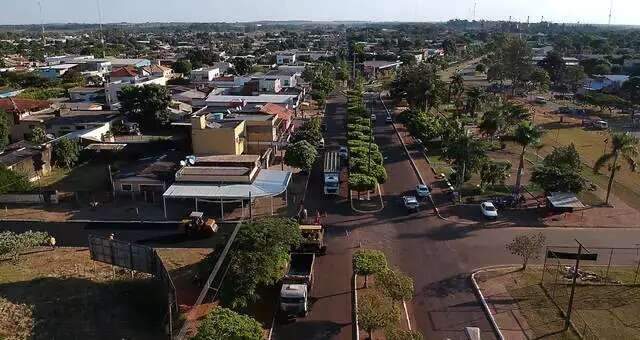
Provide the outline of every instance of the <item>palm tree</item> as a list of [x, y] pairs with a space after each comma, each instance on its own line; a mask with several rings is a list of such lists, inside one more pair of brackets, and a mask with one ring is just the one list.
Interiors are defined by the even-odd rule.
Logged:
[[477, 87], [475, 87], [467, 91], [467, 96], [466, 111], [468, 114], [475, 115], [475, 113], [481, 106], [484, 95], [481, 89]]
[[484, 113], [478, 127], [482, 133], [490, 137], [491, 140], [493, 140], [496, 134], [500, 133], [505, 127], [506, 123], [504, 115], [501, 111], [497, 110], [493, 110]]
[[598, 172], [604, 165], [612, 161], [609, 165], [610, 176], [609, 178], [606, 197], [606, 204], [609, 204], [609, 199], [615, 175], [621, 167], [617, 161], [621, 158], [627, 162], [628, 166], [631, 171], [636, 171], [637, 167], [637, 159], [639, 154], [638, 147], [640, 141], [635, 137], [627, 133], [617, 133], [612, 136], [611, 150], [600, 157], [596, 162], [594, 166], [594, 172]]
[[522, 146], [522, 151], [520, 156], [520, 160], [517, 174], [517, 178], [516, 183], [514, 189], [514, 194], [519, 195], [521, 187], [522, 176], [524, 172], [524, 164], [526, 147], [539, 144], [543, 132], [536, 126], [529, 121], [522, 121], [517, 127], [514, 134], [515, 140], [518, 144]]
[[449, 101], [452, 101], [452, 98], [458, 99], [462, 94], [464, 91], [464, 80], [461, 74], [457, 73], [451, 77], [451, 82], [449, 88]]

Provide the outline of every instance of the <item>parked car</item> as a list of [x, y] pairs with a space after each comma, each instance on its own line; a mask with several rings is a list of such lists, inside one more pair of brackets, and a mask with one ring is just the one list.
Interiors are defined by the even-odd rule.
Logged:
[[420, 184], [416, 186], [416, 193], [417, 197], [421, 198], [425, 198], [430, 197], [431, 194], [428, 186], [423, 184]]
[[403, 196], [403, 203], [409, 212], [417, 212], [419, 207], [419, 203], [415, 196]]
[[490, 198], [492, 203], [493, 203], [496, 208], [502, 209], [515, 206], [516, 205], [516, 201], [514, 197], [512, 196], [498, 196]]
[[487, 218], [490, 219], [495, 219], [498, 217], [498, 213], [497, 209], [492, 202], [482, 202], [480, 206], [482, 214]]
[[597, 120], [592, 123], [593, 128], [601, 130], [607, 130], [609, 127], [607, 122], [603, 120]]
[[370, 118], [371, 120], [371, 121], [375, 122], [377, 117], [376, 118], [376, 114], [371, 114]]
[[321, 138], [320, 142], [319, 140], [318, 148], [320, 149], [324, 149], [325, 147], [325, 142], [324, 138]]
[[392, 122], [392, 117], [390, 116], [386, 116], [385, 121], [387, 123], [392, 123], [393, 121]]
[[339, 147], [339, 151], [338, 151], [340, 158], [345, 159], [349, 158], [348, 157], [348, 148], [344, 146], [340, 146], [342, 147]]
[[538, 104], [546, 104], [547, 102], [546, 98], [540, 96], [536, 96], [538, 97], [535, 97], [534, 102]]

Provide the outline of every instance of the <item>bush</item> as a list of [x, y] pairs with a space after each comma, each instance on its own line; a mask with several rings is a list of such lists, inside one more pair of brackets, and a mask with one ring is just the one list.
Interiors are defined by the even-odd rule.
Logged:
[[388, 178], [387, 175], [386, 170], [383, 165], [378, 164], [372, 161], [370, 165], [368, 161], [364, 159], [357, 159], [351, 163], [351, 167], [350, 169], [351, 173], [355, 174], [357, 173], [362, 174], [376, 178], [377, 182], [381, 184], [385, 183]]
[[31, 184], [26, 177], [22, 174], [6, 168], [0, 166], [0, 194], [15, 192], [26, 192], [31, 190], [32, 188]]
[[354, 173], [349, 175], [349, 186], [350, 190], [354, 190], [360, 192], [372, 190], [376, 187], [376, 179], [367, 175]]
[[347, 130], [351, 132], [355, 131], [360, 132], [364, 134], [369, 134], [370, 132], [370, 127], [368, 126], [363, 125], [359, 124], [348, 124], [347, 126]]
[[261, 324], [257, 321], [248, 316], [237, 313], [229, 309], [221, 307], [217, 307], [207, 315], [205, 319], [199, 324], [197, 335], [191, 339], [196, 340], [207, 340], [230, 339], [257, 340], [263, 340], [264, 336]]

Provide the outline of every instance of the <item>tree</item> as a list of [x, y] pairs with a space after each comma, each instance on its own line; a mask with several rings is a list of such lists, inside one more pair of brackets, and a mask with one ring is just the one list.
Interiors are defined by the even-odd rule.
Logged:
[[462, 134], [453, 134], [444, 141], [443, 156], [452, 163], [455, 173], [451, 179], [459, 186], [471, 178], [471, 174], [478, 171], [486, 158], [487, 144], [463, 132]]
[[518, 169], [516, 183], [514, 189], [514, 194], [519, 194], [521, 190], [522, 177], [524, 173], [525, 155], [526, 149], [527, 147], [539, 144], [540, 140], [542, 136], [542, 132], [539, 128], [528, 121], [522, 121], [516, 129], [514, 137], [515, 141], [522, 147]]
[[197, 333], [191, 340], [216, 340], [220, 339], [239, 340], [264, 340], [264, 336], [262, 327], [260, 323], [251, 317], [237, 313], [229, 309], [221, 307], [217, 307], [207, 315], [199, 324]]
[[369, 333], [369, 337], [372, 338], [372, 333], [376, 330], [385, 328], [399, 321], [400, 313], [398, 308], [387, 299], [377, 294], [366, 294], [359, 299], [357, 307], [359, 326]]
[[239, 75], [245, 75], [249, 73], [252, 69], [253, 63], [251, 59], [247, 58], [239, 57], [237, 57], [232, 60], [233, 66], [233, 70]]
[[121, 106], [119, 111], [130, 116], [132, 120], [138, 123], [143, 130], [155, 130], [169, 123], [170, 119], [169, 113], [167, 109], [171, 99], [170, 95], [166, 87], [154, 84], [140, 86], [124, 86], [118, 96]]
[[385, 332], [384, 332], [386, 340], [423, 340], [424, 338], [420, 332], [416, 330], [405, 330], [393, 325], [385, 328]]
[[46, 135], [46, 131], [40, 127], [35, 126], [37, 127], [35, 127], [31, 129], [31, 133], [29, 135], [28, 141], [39, 145], [45, 143], [48, 139]]
[[[299, 225], [294, 219], [270, 217], [247, 222], [243, 224], [239, 231], [232, 251], [228, 254], [230, 261], [226, 279], [223, 284], [220, 291], [220, 299], [224, 306], [234, 309], [244, 308], [259, 297], [257, 290], [262, 287], [273, 285], [283, 277], [287, 262], [290, 258], [289, 251], [299, 246], [303, 238], [299, 229]], [[219, 255], [218, 251], [208, 257], [210, 263], [215, 261]]]
[[375, 278], [376, 288], [380, 290], [384, 295], [390, 298], [395, 302], [407, 301], [413, 299], [414, 289], [413, 280], [408, 276], [398, 270], [394, 270], [387, 268], [375, 274]]
[[625, 98], [631, 102], [636, 105], [640, 105], [640, 76], [633, 76], [621, 86], [622, 94]]
[[26, 192], [31, 190], [31, 185], [26, 176], [13, 170], [4, 167], [0, 167], [0, 194], [3, 194], [13, 192]]
[[176, 73], [180, 73], [184, 75], [188, 75], [191, 73], [192, 69], [192, 65], [190, 60], [186, 59], [180, 59], [174, 63], [173, 68]]
[[49, 234], [45, 232], [34, 232], [30, 230], [20, 234], [10, 231], [6, 231], [0, 232], [0, 258], [10, 258], [15, 261], [23, 251], [41, 245], [47, 244], [50, 238]]
[[537, 166], [532, 173], [531, 182], [541, 187], [546, 193], [553, 192], [566, 192], [579, 193], [584, 190], [586, 186], [586, 182], [579, 172], [571, 169], [553, 166]]
[[582, 85], [586, 75], [582, 66], [577, 65], [575, 66], [568, 66], [565, 72], [563, 82], [570, 88], [574, 91], [577, 91], [578, 87]]
[[449, 86], [449, 101], [453, 101], [458, 99], [464, 92], [464, 80], [461, 74], [457, 73], [456, 74], [452, 76], [450, 85]]
[[581, 168], [582, 164], [579, 153], [572, 142], [569, 146], [563, 146], [555, 148], [551, 153], [544, 158], [543, 163], [544, 166], [553, 166], [566, 168], [571, 169], [575, 169], [577, 172]]
[[1, 109], [0, 110], [0, 150], [4, 150], [5, 147], [9, 144], [10, 128], [10, 127], [6, 112]]
[[474, 87], [467, 91], [467, 101], [465, 107], [465, 112], [471, 116], [475, 116], [477, 111], [481, 108], [482, 103], [484, 95], [483, 90], [478, 87]]
[[535, 68], [531, 74], [531, 82], [534, 88], [538, 90], [543, 92], [548, 91], [551, 83], [550, 75], [543, 69], [539, 68]]
[[479, 73], [485, 73], [487, 69], [485, 64], [480, 63], [476, 65], [475, 71]]
[[64, 138], [59, 141], [54, 146], [53, 154], [55, 162], [59, 167], [63, 167], [69, 169], [71, 168], [78, 162], [80, 153], [80, 145], [77, 141], [66, 138]]
[[365, 287], [369, 286], [368, 285], [368, 276], [376, 274], [381, 272], [387, 268], [387, 261], [386, 257], [384, 253], [380, 251], [371, 249], [362, 249], [355, 252], [353, 256], [353, 269], [356, 274], [365, 276]]
[[506, 125], [506, 121], [504, 116], [501, 111], [497, 110], [492, 110], [484, 113], [480, 122], [478, 125], [479, 130], [485, 135], [489, 136], [492, 139], [500, 132], [504, 129]]
[[494, 69], [489, 71], [488, 78], [493, 79], [508, 79], [512, 81], [512, 88], [514, 92], [530, 79], [530, 75], [533, 68], [531, 62], [532, 50], [527, 44], [525, 40], [515, 37], [506, 38], [499, 45], [494, 55], [492, 66]]
[[564, 79], [567, 68], [564, 60], [561, 54], [555, 51], [547, 52], [547, 55], [538, 65], [547, 72], [551, 80], [554, 84], [558, 84]]
[[510, 162], [506, 161], [493, 161], [489, 160], [484, 162], [480, 170], [480, 179], [481, 177], [480, 188], [484, 191], [489, 185], [493, 186], [498, 183], [504, 186], [504, 183], [509, 176], [512, 166]]
[[440, 80], [435, 65], [422, 63], [421, 64], [411, 65], [401, 67], [396, 79], [392, 82], [391, 91], [391, 95], [399, 99], [404, 97], [412, 108], [419, 108], [427, 111], [431, 108], [436, 106], [441, 100], [444, 87], [444, 83]]
[[287, 148], [284, 159], [285, 164], [296, 167], [309, 172], [315, 163], [318, 156], [318, 153], [315, 147], [310, 144], [306, 141], [302, 140], [291, 145]]
[[607, 189], [607, 193], [605, 201], [608, 205], [613, 182], [617, 171], [621, 169], [621, 166], [617, 163], [621, 160], [625, 161], [632, 172], [637, 171], [637, 161], [639, 153], [638, 148], [640, 141], [634, 136], [628, 133], [617, 133], [612, 135], [611, 147], [610, 151], [599, 158], [594, 165], [594, 172], [598, 172], [607, 163], [610, 174]]
[[526, 270], [527, 265], [530, 259], [538, 259], [540, 254], [540, 249], [544, 246], [546, 239], [542, 233], [532, 233], [528, 234], [517, 235], [510, 243], [506, 245], [506, 249], [512, 254], [522, 257], [522, 270]]
[[[382, 184], [386, 182], [388, 177], [384, 166], [380, 164], [373, 161], [369, 161], [365, 158], [355, 158], [351, 163], [350, 169], [352, 174], [358, 173], [367, 175], [375, 178], [378, 184]], [[377, 149], [377, 145], [373, 144], [371, 145], [376, 147]]]

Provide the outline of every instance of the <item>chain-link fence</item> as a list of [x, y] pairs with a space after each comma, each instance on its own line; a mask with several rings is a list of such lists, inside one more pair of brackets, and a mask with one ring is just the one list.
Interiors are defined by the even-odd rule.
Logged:
[[541, 286], [566, 317], [567, 314], [574, 276], [576, 280], [576, 286], [571, 317], [572, 326], [582, 339], [610, 339], [637, 338], [640, 334], [637, 328], [640, 318], [634, 310], [640, 306], [640, 279], [639, 275], [640, 265], [640, 248], [611, 248], [589, 247], [583, 248], [578, 270], [575, 269], [578, 247], [550, 246], [546, 247]]

